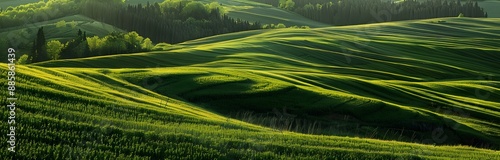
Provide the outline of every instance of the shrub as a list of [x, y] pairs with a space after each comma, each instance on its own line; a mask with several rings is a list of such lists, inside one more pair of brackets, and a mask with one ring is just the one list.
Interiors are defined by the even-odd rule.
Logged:
[[27, 58], [29, 58], [28, 54], [24, 54], [18, 59], [19, 60], [15, 63], [20, 65], [24, 64], [28, 64], [29, 63], [29, 59]]

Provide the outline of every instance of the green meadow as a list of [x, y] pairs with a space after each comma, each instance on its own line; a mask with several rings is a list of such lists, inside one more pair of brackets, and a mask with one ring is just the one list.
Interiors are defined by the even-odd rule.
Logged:
[[[337, 27], [327, 27], [311, 29], [282, 29], [247, 31], [209, 37], [174, 45], [170, 50], [54, 61], [18, 66], [16, 70], [18, 128], [16, 158], [29, 159], [181, 159], [500, 159], [500, 73], [498, 69], [500, 57], [500, 19], [438, 18], [432, 19]], [[297, 117], [285, 123], [257, 115], [261, 113], [272, 113], [275, 108]], [[243, 110], [245, 116], [233, 116], [235, 110]], [[1, 110], [1, 119], [7, 119], [8, 110]], [[2, 157], [13, 156], [6, 150], [0, 150]], [[0, 74], [6, 75], [7, 70], [3, 67]], [[315, 123], [302, 123], [299, 118]], [[0, 141], [7, 141], [7, 136], [1, 136]], [[1, 79], [4, 89], [7, 80]], [[7, 123], [1, 123], [2, 128], [7, 128]], [[1, 92], [3, 98], [8, 93]]]

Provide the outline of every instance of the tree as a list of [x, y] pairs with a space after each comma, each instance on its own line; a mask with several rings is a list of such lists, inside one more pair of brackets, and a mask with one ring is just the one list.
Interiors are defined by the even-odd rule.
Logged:
[[270, 25], [268, 24], [264, 24], [263, 26], [262, 24], [262, 29], [270, 29]]
[[52, 40], [47, 43], [47, 51], [48, 55], [51, 60], [55, 60], [59, 59], [60, 55], [61, 52], [64, 46], [62, 43], [57, 40]]
[[292, 0], [279, 0], [279, 7], [284, 9], [291, 10], [292, 10], [295, 5], [295, 2]]
[[148, 51], [152, 50], [154, 46], [152, 42], [149, 38], [145, 38], [147, 39], [144, 39], [142, 45], [141, 43], [141, 48], [144, 50]]
[[29, 55], [28, 54], [24, 54], [18, 59], [19, 60], [15, 63], [20, 65], [23, 64], [28, 64], [29, 62]]
[[43, 27], [42, 27], [38, 29], [37, 36], [33, 44], [32, 55], [30, 59], [31, 59], [33, 63], [40, 62], [44, 61], [49, 60], [47, 53], [46, 42], [43, 30]]
[[84, 30], [83, 34], [82, 38], [81, 36], [83, 43], [85, 43], [83, 54], [88, 57], [91, 56], [95, 56], [95, 54], [90, 51], [90, 47], [87, 40], [87, 35], [85, 31]]
[[485, 16], [487, 19], [488, 17], [488, 13], [486, 11]]
[[130, 47], [128, 47], [129, 51], [133, 51], [140, 50], [141, 48], [141, 44], [144, 39], [144, 38], [137, 33], [138, 32], [133, 31], [124, 35], [124, 38], [127, 43], [128, 41], [128, 43]]
[[285, 8], [285, 5], [287, 4], [285, 4], [287, 0], [279, 0], [279, 8]]
[[73, 21], [71, 23], [70, 21], [70, 25], [73, 29], [74, 28], [77, 26], [77, 22]]
[[282, 24], [284, 23], [280, 23], [278, 24], [274, 27], [278, 29], [282, 28], [286, 28], [286, 25]]
[[57, 21], [56, 26], [58, 28], [67, 26], [66, 25], [66, 24], [65, 20], [62, 20], [58, 22]]
[[209, 12], [201, 2], [198, 2], [194, 1], [189, 3], [182, 9], [182, 13], [186, 18], [191, 17], [195, 18], [196, 19], [205, 19], [209, 14]]
[[287, 0], [285, 3], [285, 9], [289, 10], [293, 10], [294, 6], [295, 6], [295, 2], [292, 0]]
[[83, 34], [81, 30], [82, 29], [79, 29], [77, 35], [79, 36], [77, 37], [82, 37], [83, 35], [81, 34]]
[[465, 14], [461, 13], [457, 16], [460, 17], [464, 17], [464, 15]]
[[102, 47], [102, 52], [106, 54], [114, 54], [127, 53], [127, 43], [124, 38], [124, 34], [117, 32], [113, 32], [103, 38], [103, 41], [104, 43]]
[[85, 46], [81, 46], [80, 44], [85, 41], [86, 43], [86, 38], [83, 37], [81, 30], [78, 30], [77, 35], [77, 37], [67, 42], [66, 43], [63, 48], [60, 54], [60, 57], [58, 58], [65, 59], [81, 57], [85, 56]]
[[100, 55], [100, 49], [102, 46], [104, 42], [97, 36], [92, 36], [94, 37], [90, 37], [86, 38], [88, 45], [89, 48], [91, 53], [94, 55]]
[[206, 8], [208, 8], [209, 12], [210, 10], [213, 15], [214, 13], [213, 14], [214, 10], [218, 16], [220, 16], [224, 14], [226, 14], [227, 11], [226, 11], [224, 7], [222, 7], [220, 3], [216, 2], [212, 2], [209, 4], [207, 4]]

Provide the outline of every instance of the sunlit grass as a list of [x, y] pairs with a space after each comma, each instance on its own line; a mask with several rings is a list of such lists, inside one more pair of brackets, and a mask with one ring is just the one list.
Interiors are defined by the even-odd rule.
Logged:
[[[395, 141], [399, 139], [376, 140], [377, 136], [367, 138], [351, 129], [345, 136], [325, 135], [309, 135], [252, 124], [230, 117], [226, 113], [237, 110], [246, 110], [265, 113], [277, 109], [287, 108], [292, 114], [311, 119], [339, 115], [350, 116], [364, 125], [361, 129], [372, 130], [373, 134], [384, 136], [378, 128], [396, 128], [412, 133], [416, 122], [445, 127], [446, 132], [453, 133], [445, 144], [456, 144], [461, 142], [459, 137], [473, 138], [499, 146], [500, 92], [498, 79], [500, 73], [495, 66], [500, 58], [498, 47], [489, 40], [500, 38], [497, 31], [500, 23], [491, 19], [446, 18], [446, 23], [436, 25], [429, 22], [437, 19], [303, 30], [295, 29], [252, 31], [210, 37], [183, 43], [168, 51], [162, 51], [53, 61], [18, 67], [20, 95], [20, 114], [25, 115], [22, 124], [27, 132], [38, 133], [20, 136], [23, 142], [29, 144], [26, 150], [39, 150], [44, 152], [24, 153], [24, 158], [64, 149], [47, 147], [56, 144], [71, 146], [81, 154], [118, 157], [110, 154], [119, 151], [123, 154], [152, 159], [179, 158], [184, 153], [194, 153], [192, 158], [229, 159], [245, 157], [276, 159], [302, 158], [307, 159], [399, 159], [499, 159], [498, 151], [463, 146], [429, 145]], [[433, 30], [437, 29], [448, 29], [447, 24], [453, 25], [454, 32], [445, 34]], [[52, 130], [46, 132], [38, 125], [53, 123]], [[424, 137], [432, 136], [432, 131], [414, 131]], [[416, 36], [421, 31], [443, 38]], [[330, 122], [351, 124], [337, 119], [325, 119]], [[82, 138], [93, 142], [79, 147]], [[45, 134], [50, 134], [57, 138], [38, 138]], [[155, 146], [141, 152], [141, 146]], [[358, 32], [366, 28], [374, 32]], [[93, 153], [89, 150], [98, 148], [99, 152]], [[174, 152], [169, 147], [180, 148]], [[2, 111], [3, 119], [8, 114]], [[113, 149], [108, 146], [120, 146]], [[111, 137], [109, 141], [102, 140]]]

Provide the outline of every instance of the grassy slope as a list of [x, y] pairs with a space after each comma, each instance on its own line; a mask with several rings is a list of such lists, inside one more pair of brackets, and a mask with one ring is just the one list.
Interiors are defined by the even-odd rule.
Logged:
[[[130, 73], [131, 69], [81, 69], [47, 68], [31, 66], [19, 66], [17, 70], [18, 94], [16, 121], [18, 146], [16, 154], [18, 159], [59, 159], [63, 157], [71, 159], [214, 159], [292, 159], [391, 159], [400, 158], [405, 159], [438, 158], [489, 159], [498, 158], [498, 153], [494, 151], [463, 147], [443, 146], [439, 147], [388, 141], [329, 136], [316, 136], [274, 131], [217, 115], [199, 108], [192, 104], [170, 98], [167, 107], [161, 104], [165, 97], [118, 78], [122, 74]], [[0, 155], [9, 159], [9, 155], [5, 149], [0, 151]], [[7, 119], [7, 110], [1, 110], [1, 119]], [[1, 123], [2, 128], [7, 128], [6, 123]], [[2, 67], [1, 74], [5, 75], [5, 69]], [[6, 137], [2, 135], [1, 140], [6, 142]], [[2, 84], [7, 83], [2, 79]]]
[[[465, 147], [433, 146], [387, 141], [329, 136], [315, 136], [286, 132], [281, 133], [218, 115], [198, 107], [202, 106], [221, 112], [234, 109], [269, 110], [273, 108], [288, 107], [293, 113], [327, 117], [331, 114], [341, 113], [353, 116], [367, 126], [374, 125], [419, 131], [423, 139], [432, 135], [435, 128], [444, 128], [448, 141], [456, 142], [460, 139], [475, 139], [462, 143], [471, 144], [488, 142], [499, 145], [500, 98], [499, 73], [496, 66], [500, 57], [497, 44], [500, 34], [498, 19], [445, 18], [437, 19], [305, 30], [265, 30], [245, 32], [211, 37], [184, 43], [181, 48], [166, 52], [154, 52], [57, 61], [41, 63], [36, 66], [22, 67], [17, 70], [21, 77], [19, 84], [20, 92], [19, 111], [23, 133], [33, 133], [20, 136], [21, 144], [29, 144], [18, 153], [27, 156], [41, 156], [54, 150], [81, 153], [85, 155], [99, 154], [113, 156], [116, 151], [142, 157], [166, 155], [180, 156], [188, 152], [199, 152], [198, 156], [210, 157], [257, 156], [305, 157], [315, 159], [336, 156], [343, 158], [368, 158], [391, 159], [398, 157], [409, 158], [434, 158], [493, 159], [500, 158], [498, 152]], [[134, 144], [157, 147], [159, 151], [138, 151]], [[99, 133], [117, 137], [114, 141], [101, 141]], [[43, 146], [43, 151], [29, 153], [25, 151], [34, 146]], [[114, 149], [103, 146], [117, 144], [124, 146]], [[428, 106], [431, 102], [440, 104], [441, 109]], [[129, 143], [117, 140], [121, 138], [129, 139], [137, 138]], [[180, 148], [179, 151], [170, 151], [164, 146]], [[168, 105], [164, 106], [161, 101], [167, 99], [165, 95], [169, 97]], [[64, 133], [60, 135], [44, 133], [49, 131]], [[101, 150], [96, 153], [90, 152], [87, 148]], [[446, 23], [431, 23], [438, 20], [446, 20]], [[43, 140], [38, 135], [48, 135]], [[81, 142], [82, 137], [90, 142]], [[49, 146], [61, 144], [59, 148]], [[72, 151], [67, 146], [76, 147]]]
[[219, 0], [218, 2], [222, 4], [228, 12], [228, 16], [234, 18], [238, 18], [249, 21], [253, 22], [258, 21], [264, 24], [275, 24], [282, 23], [288, 26], [299, 26], [322, 27], [330, 26], [329, 25], [314, 21], [292, 12], [287, 11], [274, 7], [270, 5], [254, 2], [247, 0]]

